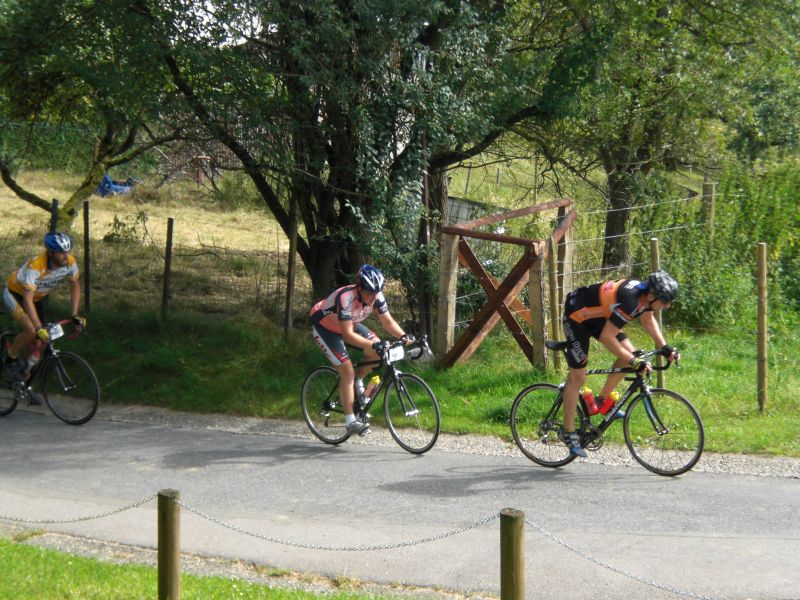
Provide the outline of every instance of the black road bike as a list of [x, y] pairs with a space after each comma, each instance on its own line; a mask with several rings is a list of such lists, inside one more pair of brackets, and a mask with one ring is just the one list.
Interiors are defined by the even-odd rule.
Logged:
[[[382, 379], [362, 405], [356, 400], [354, 404], [354, 414], [360, 421], [372, 424], [369, 411], [382, 395], [383, 401], [383, 416], [384, 422], [394, 440], [406, 451], [416, 454], [425, 453], [435, 445], [440, 431], [440, 410], [438, 402], [428, 384], [420, 376], [400, 371], [396, 364], [405, 359], [416, 360], [430, 352], [426, 335], [406, 347], [402, 341], [391, 343], [385, 341], [381, 353]], [[323, 366], [313, 369], [306, 377], [301, 388], [301, 405], [304, 418], [311, 432], [323, 442], [334, 445], [342, 443], [350, 437], [345, 425], [345, 419], [338, 392], [339, 378], [338, 372], [332, 366]]]
[[[577, 408], [575, 422], [581, 444], [586, 450], [593, 451], [603, 446], [605, 431], [615, 422], [614, 415], [620, 410], [626, 411], [622, 423], [625, 442], [633, 458], [645, 468], [654, 473], [665, 476], [676, 476], [693, 468], [701, 456], [704, 446], [704, 429], [700, 415], [688, 399], [673, 391], [650, 386], [649, 376], [636, 372], [631, 367], [587, 371], [587, 375], [606, 375], [610, 373], [627, 373], [631, 375], [624, 379], [631, 382], [628, 388], [606, 415], [591, 416], [581, 395]], [[554, 468], [568, 464], [576, 458], [558, 436], [563, 423], [563, 384], [535, 383], [523, 389], [516, 397], [511, 408], [510, 425], [516, 444], [528, 458], [540, 465]], [[568, 342], [547, 341], [545, 347], [557, 351], [565, 351]], [[645, 360], [657, 355], [657, 351], [637, 353]], [[653, 370], [666, 370], [671, 363], [663, 367], [654, 366]]]
[[[53, 414], [64, 422], [74, 425], [84, 424], [94, 416], [99, 406], [100, 389], [97, 379], [91, 367], [83, 358], [72, 352], [59, 350], [56, 346], [56, 340], [65, 337], [64, 326], [73, 324], [71, 320], [64, 320], [46, 325], [51, 338], [41, 346], [41, 360], [20, 380], [12, 380], [4, 370], [0, 379], [0, 417], [8, 415], [20, 404], [32, 404], [32, 399], [40, 395]], [[5, 361], [8, 348], [17, 334], [3, 331], [0, 335], [0, 358]], [[76, 330], [67, 339], [75, 338], [80, 332]]]

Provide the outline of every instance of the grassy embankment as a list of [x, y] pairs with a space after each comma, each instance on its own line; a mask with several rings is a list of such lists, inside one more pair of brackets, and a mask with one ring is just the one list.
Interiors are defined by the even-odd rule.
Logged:
[[[297, 395], [305, 373], [323, 360], [307, 333], [305, 305], [297, 307], [295, 335], [285, 341], [280, 328], [281, 299], [258, 310], [209, 303], [209, 298], [230, 292], [233, 278], [255, 286], [247, 277], [263, 268], [249, 258], [222, 252], [220, 246], [253, 250], [261, 239], [252, 232], [276, 230], [275, 224], [262, 212], [249, 207], [222, 210], [192, 196], [197, 192], [191, 185], [156, 192], [144, 190], [134, 198], [92, 198], [93, 296], [89, 335], [71, 344], [89, 359], [102, 383], [105, 402], [150, 404], [174, 409], [292, 419], [301, 418]], [[756, 398], [756, 323], [742, 322], [735, 330], [704, 333], [673, 328], [666, 310], [664, 316], [667, 339], [682, 350], [683, 365], [666, 373], [667, 386], [688, 396], [698, 407], [707, 429], [707, 451], [758, 453], [800, 456], [800, 421], [796, 418], [800, 385], [800, 341], [778, 322], [774, 323], [769, 349], [770, 363], [769, 403], [765, 414], [759, 414]], [[425, 366], [424, 374], [442, 404], [444, 431], [481, 433], [511, 438], [506, 420], [512, 399], [524, 385], [540, 379], [559, 381], [559, 375], [534, 372], [500, 325], [469, 362], [444, 371]], [[2, 268], [9, 272], [20, 260], [38, 250], [40, 233], [47, 223], [47, 215], [12, 198], [6, 188], [0, 188], [0, 245], [5, 249]], [[169, 215], [176, 219], [176, 244], [197, 249], [196, 255], [172, 261], [178, 285], [183, 285], [180, 303], [165, 321], [159, 309], [161, 279], [136, 265], [157, 255], [159, 231]], [[147, 234], [140, 239], [104, 243], [103, 236], [114, 229], [115, 214], [139, 236], [141, 230], [127, 216], [141, 210], [148, 214]], [[62, 197], [74, 182], [37, 173], [31, 183], [43, 197]], [[634, 340], [646, 347], [642, 330], [635, 323], [627, 329]], [[598, 367], [608, 364], [608, 354], [598, 348], [592, 353]], [[83, 226], [79, 218], [75, 223], [79, 241]], [[391, 300], [394, 308], [403, 305], [398, 297]], [[66, 294], [56, 292], [56, 307]], [[242, 304], [248, 308], [253, 293]], [[588, 382], [596, 390], [602, 383]], [[237, 300], [229, 294], [230, 305]]]

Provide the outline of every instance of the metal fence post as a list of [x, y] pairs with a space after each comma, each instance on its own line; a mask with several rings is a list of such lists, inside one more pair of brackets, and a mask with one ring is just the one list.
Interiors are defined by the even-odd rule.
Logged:
[[508, 508], [502, 510], [500, 514], [501, 581], [501, 600], [523, 600], [525, 592], [524, 577], [524, 512]]
[[180, 508], [178, 502], [180, 495], [177, 490], [165, 489], [158, 492], [158, 600], [179, 600], [180, 596]]

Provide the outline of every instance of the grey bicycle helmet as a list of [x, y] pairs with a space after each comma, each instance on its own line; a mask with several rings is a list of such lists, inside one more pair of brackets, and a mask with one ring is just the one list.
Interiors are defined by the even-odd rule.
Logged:
[[69, 252], [72, 248], [72, 238], [67, 234], [59, 232], [52, 232], [45, 235], [44, 240], [44, 246], [49, 250], [53, 252]]
[[646, 281], [647, 285], [647, 291], [655, 295], [657, 299], [667, 303], [673, 302], [678, 296], [679, 284], [667, 272], [660, 270], [651, 274]]
[[357, 284], [364, 290], [371, 293], [377, 293], [382, 291], [384, 287], [385, 278], [379, 269], [368, 264], [364, 264], [358, 271], [356, 277]]

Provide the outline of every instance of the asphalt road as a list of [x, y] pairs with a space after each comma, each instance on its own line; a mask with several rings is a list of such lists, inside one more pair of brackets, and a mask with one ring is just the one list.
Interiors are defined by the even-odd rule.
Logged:
[[[526, 592], [528, 598], [676, 598], [676, 590], [701, 597], [784, 599], [800, 597], [800, 478], [693, 472], [677, 478], [662, 478], [637, 467], [574, 463], [558, 471], [537, 467], [519, 454], [495, 455], [450, 452], [437, 448], [418, 458], [391, 444], [347, 443], [337, 448], [324, 445], [311, 436], [268, 433], [256, 425], [243, 434], [197, 426], [107, 421], [102, 415], [83, 427], [66, 426], [50, 415], [18, 411], [0, 421], [0, 515], [33, 520], [71, 519], [113, 511], [168, 488], [179, 490], [184, 505], [255, 535], [240, 533], [182, 508], [181, 545], [184, 551], [243, 560], [292, 570], [499, 595], [499, 513], [505, 507], [523, 511], [530, 524], [525, 529]], [[97, 519], [44, 526], [49, 530], [142, 546], [156, 546], [156, 502]], [[412, 545], [398, 545], [450, 533], [487, 519], [486, 523], [446, 537]], [[389, 545], [387, 549], [354, 551], [328, 548]], [[294, 543], [300, 547], [264, 540], [264, 536]]]

